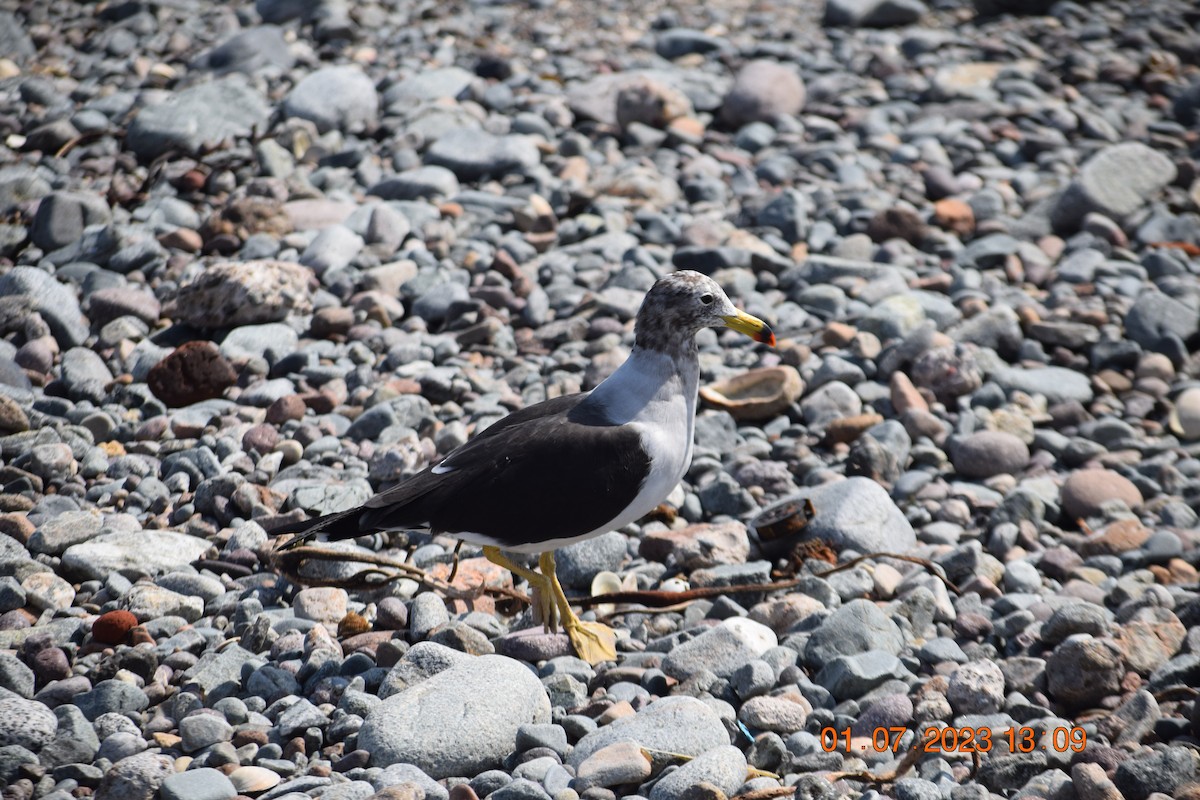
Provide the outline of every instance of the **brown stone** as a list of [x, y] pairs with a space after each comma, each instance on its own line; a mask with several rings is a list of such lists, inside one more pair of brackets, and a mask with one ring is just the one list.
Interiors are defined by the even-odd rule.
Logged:
[[192, 341], [182, 345], [152, 368], [147, 375], [147, 384], [153, 394], [170, 407], [175, 408], [189, 405], [206, 400], [221, 397], [225, 390], [237, 381], [237, 373], [229, 362], [219, 351], [216, 345], [208, 341]]
[[937, 225], [960, 236], [967, 236], [975, 230], [975, 219], [971, 206], [964, 201], [952, 198], [948, 198], [935, 202], [933, 219]]
[[22, 513], [6, 513], [0, 515], [0, 533], [14, 539], [23, 545], [27, 544], [30, 538], [36, 529], [35, 525], [29, 520], [27, 515]]
[[826, 430], [826, 442], [831, 444], [855, 442], [866, 430], [884, 421], [880, 414], [866, 413], [837, 419], [830, 423]]
[[890, 398], [897, 415], [902, 415], [911, 410], [929, 412], [929, 403], [905, 373], [898, 370], [892, 374], [889, 380]]
[[298, 395], [293, 394], [281, 397], [274, 401], [268, 408], [265, 415], [265, 422], [274, 425], [280, 425], [287, 421], [302, 419], [305, 413], [306, 406], [303, 399]]
[[901, 239], [917, 246], [927, 235], [927, 226], [916, 212], [906, 208], [894, 207], [879, 212], [868, 222], [867, 233], [874, 242], [880, 243], [893, 239]]
[[92, 628], [92, 637], [95, 641], [107, 644], [119, 644], [124, 642], [129, 633], [138, 623], [137, 617], [131, 612], [124, 610], [114, 610], [103, 614], [94, 621]]
[[189, 253], [198, 253], [203, 246], [203, 239], [197, 231], [186, 228], [177, 228], [171, 231], [159, 235], [158, 240], [163, 247], [170, 249], [177, 249]]
[[318, 309], [313, 315], [310, 330], [311, 335], [316, 338], [328, 338], [336, 336], [344, 336], [350, 329], [354, 323], [354, 314], [352, 309], [337, 306]]
[[688, 571], [728, 564], [744, 563], [749, 556], [749, 541], [745, 524], [735, 521], [720, 523], [705, 523], [688, 526], [679, 530], [655, 531], [645, 534], [639, 545], [639, 554], [646, 559], [662, 562], [672, 555], [678, 568]]
[[836, 347], [846, 347], [853, 341], [858, 332], [857, 328], [851, 325], [837, 321], [833, 321], [828, 323], [822, 333], [822, 341], [824, 344]]
[[1080, 554], [1085, 557], [1096, 555], [1117, 555], [1138, 548], [1150, 538], [1151, 532], [1137, 519], [1123, 519], [1112, 523], [1103, 529], [1099, 533], [1084, 540], [1079, 547]]
[[30, 426], [28, 417], [24, 410], [13, 400], [5, 395], [0, 395], [0, 435], [21, 432], [29, 430]]
[[1116, 499], [1123, 500], [1131, 510], [1140, 507], [1143, 501], [1141, 493], [1132, 482], [1118, 473], [1105, 469], [1086, 469], [1075, 472], [1064, 483], [1061, 490], [1061, 499], [1064, 512], [1071, 518], [1095, 516], [1105, 502]]
[[1099, 639], [1068, 639], [1054, 650], [1047, 659], [1047, 691], [1051, 698], [1070, 708], [1082, 708], [1097, 705], [1106, 698], [1119, 693], [1121, 680], [1125, 672], [1119, 648], [1111, 640]]

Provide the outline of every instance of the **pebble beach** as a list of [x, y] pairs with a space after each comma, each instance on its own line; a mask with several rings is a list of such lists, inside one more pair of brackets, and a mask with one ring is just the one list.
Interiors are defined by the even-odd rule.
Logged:
[[[525, 0], [0, 1], [0, 799], [5, 800], [729, 800], [993, 800], [1198, 800], [1200, 785], [1200, 11], [1189, 0], [720, 0], [714, 3]], [[701, 397], [691, 469], [663, 506], [635, 524], [559, 550], [558, 572], [568, 594], [617, 632], [617, 660], [589, 665], [531, 615], [525, 584], [452, 539], [414, 530], [327, 544], [304, 560], [279, 555], [271, 528], [355, 506], [430, 464], [517, 408], [596, 386], [629, 355], [637, 307], [655, 279], [677, 268], [702, 271], [778, 335], [773, 349], [730, 331], [700, 333]]]

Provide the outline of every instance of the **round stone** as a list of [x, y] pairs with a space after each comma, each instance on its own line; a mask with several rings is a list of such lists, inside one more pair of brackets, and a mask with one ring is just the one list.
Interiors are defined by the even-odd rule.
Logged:
[[1141, 493], [1130, 480], [1112, 470], [1102, 469], [1088, 469], [1075, 472], [1065, 481], [1061, 489], [1061, 499], [1063, 511], [1071, 518], [1084, 518], [1097, 515], [1100, 511], [1103, 504], [1112, 500], [1122, 500], [1131, 510], [1141, 506], [1143, 499]]

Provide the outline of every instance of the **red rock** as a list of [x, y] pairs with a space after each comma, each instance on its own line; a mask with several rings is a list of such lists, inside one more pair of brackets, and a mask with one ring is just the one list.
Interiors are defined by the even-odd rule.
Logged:
[[934, 220], [939, 226], [962, 236], [972, 233], [975, 227], [975, 220], [972, 208], [964, 201], [951, 198], [947, 198], [934, 203]]
[[287, 395], [276, 400], [268, 407], [265, 417], [266, 422], [273, 425], [279, 425], [290, 420], [298, 420], [304, 417], [306, 406], [304, 400], [298, 395]]
[[92, 629], [92, 638], [96, 641], [107, 644], [118, 644], [123, 643], [131, 630], [138, 625], [137, 617], [131, 612], [124, 610], [115, 610], [103, 614], [94, 621]]
[[231, 364], [220, 353], [216, 345], [208, 341], [194, 341], [185, 343], [152, 368], [147, 376], [147, 383], [152, 393], [170, 407], [175, 408], [222, 396], [224, 390], [236, 382], [237, 374]]

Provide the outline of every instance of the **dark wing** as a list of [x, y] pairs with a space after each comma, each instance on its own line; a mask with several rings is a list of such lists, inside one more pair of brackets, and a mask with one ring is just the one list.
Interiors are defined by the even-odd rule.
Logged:
[[311, 521], [308, 525], [291, 526], [292, 531], [305, 530], [302, 540], [324, 531], [332, 539], [355, 537], [375, 531], [426, 526], [443, 533], [474, 532], [512, 546], [584, 534], [607, 524], [636, 497], [650, 464], [636, 430], [611, 426], [579, 404], [587, 395], [573, 395], [536, 404], [509, 415], [448, 455], [438, 466], [439, 472], [428, 469], [374, 497], [361, 507]]

